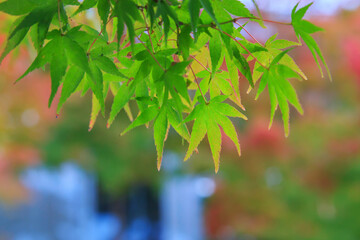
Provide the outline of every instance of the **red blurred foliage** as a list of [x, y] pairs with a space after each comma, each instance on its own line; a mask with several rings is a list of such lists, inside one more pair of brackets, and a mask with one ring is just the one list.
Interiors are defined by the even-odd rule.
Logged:
[[[49, 74], [39, 71], [30, 74], [17, 84], [13, 84], [15, 80], [29, 67], [33, 58], [29, 54], [32, 50], [23, 44], [14, 52], [6, 57], [0, 66], [0, 110], [0, 133], [2, 137], [0, 139], [0, 199], [10, 202], [14, 202], [27, 196], [17, 177], [17, 173], [22, 169], [38, 163], [39, 159], [39, 153], [36, 146], [38, 142], [46, 137], [48, 127], [56, 120], [55, 107], [58, 103], [55, 101], [52, 108], [47, 108], [47, 103], [50, 93], [50, 79]], [[33, 125], [28, 126], [24, 122], [31, 121], [24, 113], [29, 110], [38, 116]], [[5, 25], [8, 24], [8, 16], [0, 13], [0, 29], [5, 29]], [[0, 51], [2, 51], [6, 44], [6, 33], [0, 33]]]
[[343, 159], [347, 159], [352, 156], [360, 155], [360, 139], [358, 138], [351, 138], [349, 139], [332, 139], [329, 141], [327, 149], [329, 150], [329, 154], [335, 159], [339, 159], [339, 160]]
[[[245, 131], [239, 132], [242, 150], [242, 158], [237, 158], [233, 153], [229, 159], [223, 159], [221, 171], [229, 171], [223, 174], [232, 174], [226, 182], [220, 177], [216, 194], [208, 201], [206, 219], [208, 236], [212, 239], [236, 239], [236, 237], [224, 237], [224, 233], [230, 232], [256, 236], [260, 238], [265, 229], [275, 229], [276, 221], [289, 220], [293, 229], [282, 229], [285, 234], [295, 229], [302, 232], [301, 236], [315, 232], [320, 225], [314, 222], [308, 221], [312, 217], [297, 216], [292, 213], [289, 206], [280, 200], [280, 192], [286, 185], [291, 183], [294, 188], [294, 195], [305, 198], [307, 192], [316, 195], [318, 201], [332, 197], [342, 186], [341, 177], [345, 170], [357, 164], [360, 154], [360, 118], [358, 105], [360, 85], [360, 9], [356, 12], [343, 14], [334, 18], [314, 19], [316, 23], [325, 29], [325, 33], [320, 33], [315, 36], [330, 67], [334, 79], [333, 83], [321, 78], [311, 53], [306, 47], [302, 47], [292, 53], [295, 60], [308, 77], [309, 81], [298, 83], [293, 81], [305, 113], [302, 117], [295, 111], [291, 114], [289, 139], [285, 138], [278, 108], [271, 131], [267, 129], [270, 112], [270, 106], [266, 92], [254, 105], [253, 101], [254, 93], [246, 94], [247, 85], [246, 81], [241, 81], [242, 100], [248, 111], [247, 115], [251, 120], [246, 123]], [[268, 168], [273, 166], [281, 172], [285, 181], [277, 188], [266, 185], [265, 180]], [[281, 33], [286, 39], [295, 40], [292, 32], [280, 25]], [[224, 138], [224, 150], [229, 149], [228, 153], [235, 151], [228, 139]], [[255, 227], [250, 223], [256, 223]]]
[[[234, 236], [240, 231], [249, 234], [257, 235], [258, 234], [265, 230], [271, 220], [271, 217], [255, 209], [249, 209], [249, 202], [256, 198], [258, 196], [248, 196], [245, 190], [241, 194], [235, 193], [236, 197], [229, 199], [226, 193], [226, 188], [222, 188], [222, 184], [219, 184], [215, 195], [210, 201], [205, 215], [206, 227], [206, 232], [209, 239], [229, 239]], [[234, 225], [242, 228], [240, 229], [234, 228]], [[261, 192], [257, 192], [256, 195], [262, 194]], [[218, 204], [220, 203], [227, 203], [225, 204]]]
[[258, 148], [262, 150], [260, 151], [266, 155], [269, 154], [279, 156], [284, 154], [284, 148], [285, 140], [283, 130], [281, 123], [277, 122], [274, 123], [271, 129], [268, 129], [268, 119], [258, 118], [251, 122], [250, 122], [248, 128], [247, 126], [246, 134], [242, 137], [244, 142], [243, 147], [249, 151], [255, 152]]
[[342, 42], [345, 56], [347, 60], [347, 64], [352, 72], [354, 72], [357, 77], [356, 79], [359, 87], [360, 87], [360, 37], [350, 37], [348, 38], [347, 38]]

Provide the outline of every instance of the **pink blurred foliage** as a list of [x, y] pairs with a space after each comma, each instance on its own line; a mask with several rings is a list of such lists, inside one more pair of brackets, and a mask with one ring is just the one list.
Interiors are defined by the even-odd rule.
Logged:
[[356, 37], [355, 36], [353, 37], [349, 37], [345, 39], [342, 43], [342, 48], [344, 49], [344, 53], [346, 57], [349, 68], [356, 76], [356, 80], [359, 87], [360, 87], [360, 36]]
[[[47, 108], [47, 103], [50, 93], [50, 79], [49, 74], [40, 70], [33, 72], [27, 76], [18, 83], [14, 85], [14, 81], [30, 66], [33, 56], [30, 56], [31, 49], [26, 44], [22, 44], [16, 52], [10, 54], [5, 58], [0, 66], [0, 133], [2, 137], [0, 140], [0, 199], [9, 203], [15, 203], [27, 197], [25, 189], [19, 182], [17, 174], [24, 168], [38, 164], [41, 158], [38, 150], [36, 144], [47, 137], [47, 128], [56, 122], [56, 107], [58, 98], [56, 98], [51, 108]], [[38, 118], [34, 126], [28, 126], [23, 122], [28, 120], [24, 114], [28, 109], [37, 114]], [[6, 33], [0, 33], [0, 51], [2, 51], [6, 43]], [[0, 29], [4, 29], [4, 25], [8, 22], [7, 18], [4, 14], [0, 14]]]

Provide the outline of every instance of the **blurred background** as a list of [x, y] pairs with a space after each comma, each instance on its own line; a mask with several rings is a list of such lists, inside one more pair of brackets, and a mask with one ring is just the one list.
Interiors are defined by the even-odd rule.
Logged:
[[[335, 80], [322, 79], [309, 50], [305, 47], [294, 50], [291, 54], [310, 80], [294, 83], [305, 112], [303, 116], [292, 110], [290, 136], [285, 140], [279, 112], [271, 130], [267, 130], [270, 113], [270, 105], [265, 95], [255, 102], [253, 92], [246, 94], [247, 86], [246, 79], [241, 82], [242, 99], [249, 121], [235, 121], [241, 141], [242, 155], [239, 159], [229, 139], [224, 138], [221, 167], [218, 174], [214, 174], [213, 165], [207, 143], [202, 145], [189, 162], [182, 162], [187, 147], [174, 132], [170, 132], [161, 172], [156, 171], [156, 155], [151, 130], [139, 128], [122, 137], [118, 134], [130, 123], [126, 116], [119, 117], [110, 130], [106, 129], [105, 119], [99, 119], [92, 131], [88, 132], [89, 115], [91, 108], [91, 96], [73, 96], [57, 119], [54, 108], [47, 109], [47, 100], [50, 93], [50, 80], [48, 72], [36, 71], [14, 86], [13, 81], [29, 66], [35, 54], [31, 44], [26, 42], [4, 61], [0, 68], [0, 240], [161, 240], [242, 240], [273, 239], [360, 240], [360, 5], [359, 0], [316, 0], [307, 17], [327, 31], [316, 35]], [[289, 22], [290, 11], [297, 1], [289, 0], [258, 1], [264, 18]], [[255, 25], [248, 25], [248, 30], [263, 42], [277, 31], [282, 39], [296, 40], [293, 31], [287, 26], [270, 25], [264, 30]], [[0, 48], [3, 49], [11, 19], [0, 12]], [[252, 0], [245, 0], [245, 4], [254, 11]], [[302, 6], [310, 1], [301, 1]]]

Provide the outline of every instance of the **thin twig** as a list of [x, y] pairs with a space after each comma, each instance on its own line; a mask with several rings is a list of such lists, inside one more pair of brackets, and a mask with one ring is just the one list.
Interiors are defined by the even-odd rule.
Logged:
[[[234, 23], [239, 20], [244, 19], [249, 19], [258, 20], [270, 23], [285, 25], [292, 25], [292, 23], [288, 23], [276, 21], [264, 19], [261, 19], [257, 17], [236, 17], [238, 18], [233, 18], [233, 19], [218, 23], [221, 25], [227, 24], [230, 23]], [[200, 27], [211, 27], [215, 25], [214, 23], [210, 23], [212, 24], [208, 24], [200, 25]]]
[[[92, 48], [98, 39], [102, 34], [104, 29], [106, 29], [106, 26], [103, 28], [102, 28], [98, 35], [98, 37], [96, 37], [90, 46], [88, 51], [87, 53], [89, 54]], [[110, 18], [109, 19], [105, 25], [106, 25], [112, 20], [112, 17]]]
[[[198, 59], [191, 55], [188, 55], [197, 62], [200, 64], [198, 65], [200, 65], [207, 71], [211, 74], [212, 74], [212, 72], [198, 60]], [[170, 29], [175, 32], [171, 27]]]
[[255, 0], [252, 0], [253, 3], [256, 9], [260, 19], [263, 20], [263, 18], [259, 7]]
[[141, 9], [142, 14], [144, 19], [145, 25], [149, 36], [149, 40], [152, 48], [152, 52], [155, 52], [151, 37], [151, 33], [150, 33], [148, 25], [146, 19], [143, 9]]
[[252, 39], [262, 46], [263, 46], [253, 35], [244, 28], [245, 27], [240, 24], [236, 22], [234, 23], [236, 24], [244, 30]]
[[161, 41], [162, 44], [162, 39], [163, 39], [165, 35], [163, 34], [159, 40], [158, 43], [159, 47], [161, 45], [159, 45]]
[[195, 56], [190, 55], [190, 57], [200, 64], [204, 69], [210, 73], [212, 73], [207, 67], [202, 64], [199, 60], [194, 57]]
[[259, 61], [245, 46], [234, 37], [229, 34], [228, 33], [217, 28], [213, 28], [215, 29], [222, 32], [223, 33], [234, 40], [237, 43], [252, 57], [264, 68], [267, 69], [269, 69]]
[[202, 91], [196, 76], [190, 64], [189, 67], [194, 77], [196, 83], [201, 94], [203, 99], [204, 99], [205, 103], [208, 103]]
[[136, 37], [138, 40], [144, 47], [149, 53], [155, 61], [164, 72], [166, 72], [166, 70], [159, 62], [151, 51], [145, 44], [144, 41], [143, 43], [137, 35]]
[[63, 32], [61, 20], [60, 7], [60, 1], [62, 0], [58, 0], [58, 18], [61, 35]]
[[97, 40], [101, 35], [103, 31], [103, 29], [99, 32], [98, 37], [96, 37], [90, 46], [88, 52], [87, 53], [89, 54], [92, 48], [96, 42]]
[[133, 30], [135, 30], [136, 31], [142, 29], [147, 29], [147, 27], [145, 26], [143, 27], [139, 27]]
[[233, 21], [234, 22], [238, 21], [236, 20], [245, 19], [250, 19], [259, 20], [270, 23], [285, 25], [292, 25], [292, 23], [289, 23], [276, 21], [264, 19], [259, 18], [255, 17], [236, 17], [238, 18], [234, 18]]

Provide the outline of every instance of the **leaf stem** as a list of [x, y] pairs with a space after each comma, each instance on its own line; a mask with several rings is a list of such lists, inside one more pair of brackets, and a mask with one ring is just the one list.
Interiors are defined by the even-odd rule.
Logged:
[[153, 44], [151, 37], [151, 33], [150, 33], [146, 18], [142, 7], [141, 10], [144, 20], [147, 32], [148, 32], [149, 38], [150, 43], [152, 48], [152, 52], [155, 52]]
[[[87, 54], [89, 54], [92, 48], [98, 39], [106, 28], [102, 28], [98, 35], [98, 37], [94, 39], [94, 40], [90, 46], [88, 52], [87, 50]], [[106, 25], [112, 20], [112, 16], [111, 19], [110, 17], [106, 24]]]
[[259, 7], [256, 1], [254, 0], [252, 0], [253, 3], [255, 7], [260, 19], [261, 19], [262, 22], [263, 20], [263, 18]]
[[213, 73], [205, 66], [197, 59], [193, 56], [191, 55], [190, 55], [191, 58], [195, 60], [195, 61], [199, 63], [199, 65], [200, 65], [207, 71], [211, 74]]
[[161, 46], [162, 41], [165, 35], [163, 34], [159, 40], [158, 41], [158, 46]]
[[[263, 19], [256, 17], [238, 17], [222, 22], [218, 23], [221, 25], [227, 24], [230, 23], [234, 23], [239, 20], [244, 19], [249, 19], [258, 20], [270, 23], [285, 25], [292, 25], [292, 23], [290, 23], [275, 21], [271, 20]], [[207, 24], [201, 25], [198, 27], [210, 27], [214, 26], [214, 23], [210, 23], [212, 24]]]
[[63, 34], [63, 32], [61, 20], [60, 5], [61, 0], [56, 1], [58, 2], [58, 16], [59, 26], [61, 34]]
[[[259, 20], [270, 23], [285, 25], [292, 25], [292, 23], [290, 23], [275, 21], [271, 20], [263, 19], [256, 17], [238, 17], [236, 18], [235, 18], [231, 21], [236, 22], [237, 20], [244, 19], [250, 19]], [[219, 24], [223, 24], [225, 23], [221, 23]]]
[[214, 27], [214, 29], [215, 29], [223, 33], [234, 40], [237, 44], [238, 44], [252, 57], [264, 68], [267, 69], [269, 68], [267, 67], [260, 62], [245, 46], [234, 37], [229, 34], [226, 32]]
[[88, 52], [87, 53], [89, 54], [92, 48], [96, 42], [97, 40], [101, 35], [103, 31], [103, 30], [102, 28], [98, 35], [98, 37], [96, 37], [90, 46]]
[[204, 99], [205, 103], [208, 103], [202, 91], [196, 76], [190, 64], [189, 67], [194, 77], [196, 83], [201, 94], [203, 99]]
[[144, 42], [143, 43], [137, 35], [136, 37], [138, 40], [144, 47], [149, 53], [155, 61], [164, 72], [166, 72], [166, 70], [159, 62], [154, 55], [152, 51], [151, 53], [151, 50], [146, 46]]
[[147, 29], [147, 27], [145, 25], [144, 27], [140, 27], [133, 29], [136, 31], [142, 29]]
[[244, 28], [244, 26], [236, 22], [234, 23], [236, 24], [244, 30], [253, 40], [262, 46], [263, 46], [253, 35]]

